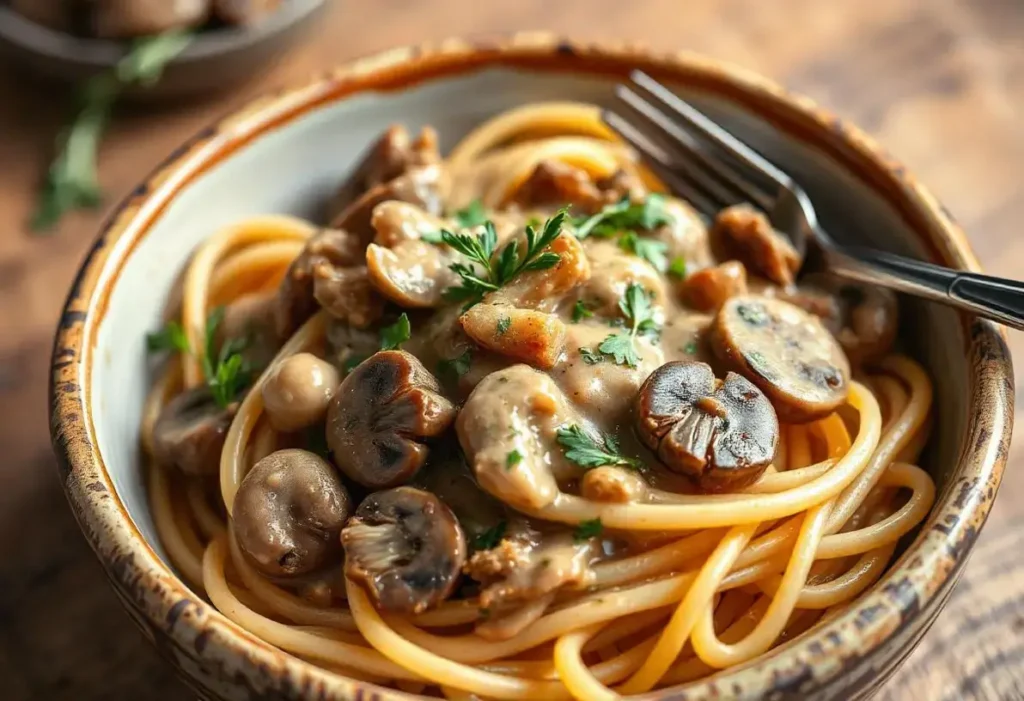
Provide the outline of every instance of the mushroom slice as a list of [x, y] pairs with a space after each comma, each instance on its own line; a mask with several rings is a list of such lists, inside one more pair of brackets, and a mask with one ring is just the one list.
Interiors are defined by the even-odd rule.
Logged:
[[794, 423], [807, 422], [828, 414], [845, 401], [849, 390], [850, 370], [848, 361], [838, 343], [817, 317], [785, 301], [752, 295], [732, 297], [720, 309], [712, 325], [711, 343], [716, 355], [733, 369], [754, 382], [770, 399], [782, 421]]
[[472, 307], [461, 316], [460, 322], [467, 335], [482, 347], [543, 369], [551, 369], [562, 355], [565, 345], [566, 329], [562, 321], [552, 314], [506, 306], [481, 303]]
[[399, 306], [406, 308], [432, 308], [441, 306], [444, 301], [443, 292], [448, 288], [458, 284], [458, 276], [448, 268], [458, 258], [455, 253], [423, 241], [414, 240], [401, 242], [390, 249], [371, 243], [365, 252], [370, 282], [379, 293]]
[[747, 293], [747, 276], [745, 267], [739, 261], [728, 261], [719, 265], [697, 271], [685, 278], [678, 287], [685, 302], [693, 308], [703, 312], [715, 312], [729, 297]]
[[350, 497], [332, 465], [314, 453], [298, 449], [288, 449], [274, 452], [257, 462], [241, 482], [233, 505], [232, 516], [233, 528], [241, 550], [261, 572], [268, 575], [289, 577], [309, 573], [330, 563], [340, 555], [339, 535], [351, 511]]
[[331, 401], [327, 415], [327, 441], [337, 466], [347, 477], [367, 487], [380, 488], [396, 486], [410, 480], [426, 461], [430, 449], [421, 441], [442, 435], [454, 419], [458, 410], [440, 393], [438, 382], [415, 357], [405, 351], [383, 351], [377, 353], [354, 369], [342, 382]]
[[750, 269], [763, 275], [780, 286], [791, 286], [802, 262], [800, 256], [787, 239], [774, 230], [766, 216], [746, 204], [729, 207], [717, 215], [710, 233], [712, 241], [730, 256], [739, 260]]
[[412, 487], [404, 486], [372, 494], [363, 501], [340, 535], [346, 554], [346, 576], [365, 585], [372, 595], [379, 609], [396, 613], [417, 614], [445, 600], [454, 590], [466, 557], [466, 543], [461, 527], [450, 509], [436, 495]]
[[898, 323], [898, 304], [896, 296], [892, 291], [876, 286], [863, 285], [841, 279], [831, 275], [817, 273], [801, 278], [796, 291], [780, 297], [819, 317], [840, 343], [851, 363], [855, 366], [880, 360], [891, 348], [896, 336]]
[[728, 373], [724, 382], [716, 379], [709, 365], [693, 361], [677, 361], [666, 364], [654, 372], [643, 385], [636, 402], [637, 432], [643, 441], [670, 470], [687, 475], [704, 491], [715, 492], [739, 489], [754, 482], [774, 458], [779, 436], [778, 420], [770, 402], [756, 386], [740, 375]]
[[539, 509], [553, 502], [559, 494], [559, 481], [566, 481], [580, 476], [580, 467], [566, 459], [557, 439], [557, 430], [568, 424], [585, 423], [549, 375], [525, 365], [516, 365], [488, 374], [470, 394], [455, 422], [461, 447], [481, 487], [505, 503], [515, 508]]
[[199, 387], [178, 395], [163, 408], [154, 426], [153, 435], [154, 458], [163, 466], [176, 468], [189, 475], [213, 475], [219, 470], [221, 453], [227, 433], [238, 407], [236, 402], [225, 408], [219, 406], [207, 388]]
[[444, 220], [427, 212], [413, 204], [399, 201], [386, 201], [376, 206], [372, 212], [371, 223], [375, 231], [374, 243], [385, 248], [391, 248], [406, 241], [418, 241], [449, 226]]

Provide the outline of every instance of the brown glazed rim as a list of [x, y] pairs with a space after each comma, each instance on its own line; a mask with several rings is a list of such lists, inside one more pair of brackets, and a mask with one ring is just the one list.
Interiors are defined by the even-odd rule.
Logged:
[[[161, 644], [224, 672], [261, 697], [260, 689], [285, 690], [284, 699], [399, 698], [397, 694], [344, 678], [286, 654], [235, 625], [188, 589], [145, 542], [119, 499], [96, 444], [89, 385], [92, 353], [110, 290], [138, 242], [177, 193], [210, 166], [255, 139], [321, 106], [365, 90], [394, 91], [437, 78], [493, 67], [617, 77], [639, 67], [658, 79], [685, 84], [741, 105], [824, 154], [857, 177], [897, 211], [934, 260], [956, 268], [979, 270], [964, 234], [934, 197], [866, 135], [813, 104], [750, 72], [686, 53], [657, 54], [635, 45], [579, 43], [544, 34], [526, 33], [492, 39], [454, 40], [385, 52], [329, 71], [307, 85], [262, 97], [203, 131], [180, 148], [113, 212], [80, 270], [68, 297], [55, 340], [50, 394], [52, 437], [68, 499], [82, 528], [133, 618]], [[843, 614], [780, 650], [732, 671], [651, 697], [696, 698], [808, 695], [836, 684], [872, 685], [871, 677], [891, 668], [908, 650], [892, 650], [909, 627], [922, 633], [954, 583], [988, 513], [1003, 472], [1012, 425], [1013, 380], [1011, 363], [1002, 333], [992, 324], [960, 314], [966, 355], [975, 373], [969, 379], [969, 417], [956, 470], [910, 548], [885, 576]]]

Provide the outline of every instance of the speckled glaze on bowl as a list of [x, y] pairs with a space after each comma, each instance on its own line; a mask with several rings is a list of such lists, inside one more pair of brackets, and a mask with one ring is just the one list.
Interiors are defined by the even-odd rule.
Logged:
[[[963, 234], [932, 196], [860, 131], [756, 75], [691, 55], [657, 55], [634, 46], [579, 44], [544, 35], [528, 34], [488, 41], [457, 41], [392, 51], [333, 70], [305, 87], [268, 95], [197, 135], [176, 152], [112, 214], [71, 289], [55, 340], [51, 392], [52, 437], [69, 503], [130, 615], [203, 698], [236, 701], [261, 699], [320, 700], [408, 698], [404, 694], [341, 678], [284, 653], [235, 626], [187, 588], [163, 560], [145, 500], [138, 455], [138, 415], [150, 376], [142, 352], [144, 333], [157, 325], [164, 297], [193, 247], [215, 229], [244, 215], [278, 211], [313, 217], [370, 138], [391, 121], [437, 124], [446, 147], [479, 120], [500, 109], [533, 100], [569, 98], [609, 103], [612, 83], [634, 67], [644, 68], [725, 122], [808, 186], [826, 226], [839, 236], [969, 270], [979, 269]], [[696, 683], [649, 695], [658, 699], [856, 699], [870, 695], [906, 657], [947, 600], [990, 509], [1002, 474], [1012, 426], [1013, 369], [1002, 335], [993, 325], [937, 306], [907, 300], [902, 328], [906, 348], [927, 365], [936, 381], [935, 436], [922, 460], [938, 481], [939, 495], [933, 512], [889, 572], [840, 617], [763, 658]]]
[[[128, 97], [138, 100], [174, 98], [205, 93], [241, 82], [257, 74], [261, 68], [301, 39], [328, 4], [330, 0], [287, 0], [276, 12], [250, 27], [223, 28], [199, 33], [187, 48], [167, 66], [159, 82], [154, 86], [129, 88]], [[42, 77], [67, 82], [77, 82], [116, 65], [125, 52], [126, 42], [76, 37], [33, 22], [8, 7], [0, 5], [0, 51]]]

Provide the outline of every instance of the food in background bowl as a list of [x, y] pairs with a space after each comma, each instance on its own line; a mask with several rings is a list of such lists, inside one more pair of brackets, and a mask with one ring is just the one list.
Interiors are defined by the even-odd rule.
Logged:
[[399, 125], [386, 130], [339, 189], [328, 228], [287, 217], [260, 217], [226, 228], [200, 245], [183, 276], [166, 326], [149, 337], [150, 350], [172, 352], [147, 402], [141, 434], [149, 456], [150, 497], [162, 543], [179, 571], [232, 621], [282, 649], [349, 676], [428, 692], [506, 698], [601, 698], [681, 684], [751, 660], [842, 611], [883, 574], [901, 539], [922, 521], [935, 499], [932, 478], [914, 464], [927, 441], [933, 387], [918, 362], [891, 350], [899, 320], [892, 296], [826, 277], [796, 278], [800, 257], [760, 212], [742, 204], [722, 211], [710, 227], [651, 175], [600, 123], [596, 107], [575, 102], [521, 106], [481, 124], [442, 158], [430, 126], [414, 137]]
[[80, 36], [104, 39], [127, 39], [177, 30], [195, 29], [204, 26], [253, 24], [277, 9], [284, 0], [35, 0], [10, 0], [11, 7], [25, 17], [50, 28]]

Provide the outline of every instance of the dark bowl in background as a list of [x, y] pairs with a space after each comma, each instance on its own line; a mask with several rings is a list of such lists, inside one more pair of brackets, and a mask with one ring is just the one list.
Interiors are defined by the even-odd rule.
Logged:
[[[131, 89], [128, 94], [135, 99], [173, 98], [199, 94], [239, 83], [255, 75], [274, 58], [298, 42], [329, 3], [328, 0], [286, 0], [276, 12], [251, 27], [220, 28], [200, 31], [190, 44], [168, 67], [157, 86]], [[115, 66], [126, 51], [127, 42], [77, 37], [32, 22], [6, 6], [0, 6], [0, 55], [6, 61], [12, 61], [39, 76], [66, 83], [73, 83]]]

